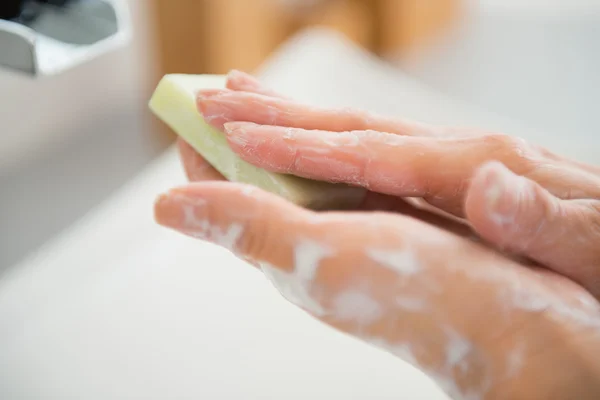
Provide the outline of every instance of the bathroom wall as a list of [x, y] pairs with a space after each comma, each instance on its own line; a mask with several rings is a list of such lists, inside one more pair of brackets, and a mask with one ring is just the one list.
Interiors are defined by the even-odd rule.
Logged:
[[108, 197], [122, 185], [131, 179], [170, 144], [171, 137], [165, 134], [147, 108], [147, 102], [158, 77], [158, 69], [154, 53], [154, 34], [151, 1], [129, 0], [130, 12], [133, 22], [133, 41], [126, 47], [56, 76], [37, 80], [2, 69], [0, 75], [0, 274], [76, 221]]
[[101, 57], [58, 76], [36, 79], [0, 68], [0, 176], [7, 168], [29, 162], [41, 152], [48, 152], [70, 139], [72, 135], [85, 135], [91, 128], [90, 121], [108, 118], [116, 113], [132, 111], [137, 107], [138, 101], [146, 96], [156, 73], [153, 52], [153, 31], [151, 27], [151, 17], [150, 2], [133, 0], [128, 0], [134, 27], [134, 35], [132, 43], [124, 48]]
[[[471, 8], [457, 28], [425, 51], [411, 58], [398, 57], [398, 66], [435, 89], [488, 110], [520, 121], [547, 135], [561, 135], [579, 143], [582, 149], [596, 149], [595, 163], [600, 165], [600, 123], [596, 115], [600, 97], [600, 41], [600, 0], [471, 0]], [[579, 154], [566, 154], [577, 158]], [[565, 149], [554, 149], [561, 152]]]

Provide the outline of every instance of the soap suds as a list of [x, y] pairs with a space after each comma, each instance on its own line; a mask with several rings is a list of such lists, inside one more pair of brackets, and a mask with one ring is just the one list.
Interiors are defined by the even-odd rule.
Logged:
[[208, 220], [198, 218], [196, 215], [196, 206], [192, 205], [187, 205], [182, 208], [184, 215], [184, 220], [183, 224], [187, 228], [183, 230], [190, 236], [203, 240], [209, 240], [215, 244], [223, 247], [231, 251], [235, 251], [236, 245], [243, 233], [243, 226], [237, 222], [230, 225], [225, 229], [222, 229], [217, 226], [212, 226]]
[[484, 282], [493, 282], [503, 288], [498, 294], [500, 302], [506, 306], [506, 312], [512, 312], [520, 310], [530, 313], [549, 313], [555, 317], [564, 318], [570, 323], [580, 324], [593, 329], [600, 335], [600, 306], [594, 301], [589, 302], [590, 307], [584, 307], [584, 303], [578, 302], [583, 306], [575, 307], [557, 295], [551, 292], [540, 281], [524, 280], [516, 270], [507, 269], [503, 270], [491, 270], [473, 269], [468, 271], [469, 278]]
[[281, 270], [262, 261], [260, 264], [262, 270], [265, 275], [284, 298], [293, 304], [311, 313], [316, 316], [321, 316], [325, 314], [323, 307], [316, 301], [312, 297], [309, 292], [309, 288], [306, 283], [302, 281], [295, 275]]
[[211, 114], [205, 116], [203, 115], [204, 122], [212, 126], [213, 121], [217, 120], [222, 121], [229, 121], [229, 116], [225, 113], [221, 113], [215, 114], [211, 113]]
[[189, 229], [185, 230], [185, 233], [190, 236], [202, 240], [207, 240], [215, 244], [233, 252], [236, 252], [236, 245], [243, 233], [243, 226], [240, 224], [232, 224], [227, 229], [223, 230], [218, 227], [211, 226], [208, 221], [198, 221], [198, 229]]
[[397, 296], [395, 300], [396, 305], [397, 305], [403, 310], [412, 312], [423, 311], [426, 307], [426, 303], [424, 300], [412, 297], [402, 296]]
[[244, 229], [241, 224], [234, 223], [230, 225], [227, 229], [223, 231], [217, 228], [211, 233], [214, 243], [232, 251], [236, 251], [236, 246], [238, 241], [242, 235]]
[[322, 260], [332, 255], [333, 251], [330, 249], [315, 241], [309, 240], [302, 240], [294, 247], [294, 274], [301, 280], [309, 284], [311, 284], [314, 278]]
[[362, 174], [361, 167], [351, 162], [333, 158], [327, 156], [305, 155], [298, 159], [298, 162], [303, 161], [309, 161], [318, 165], [320, 170], [326, 170], [328, 175], [331, 177], [331, 181], [338, 182], [343, 182], [360, 186], [364, 185], [364, 179], [362, 179]]
[[454, 376], [446, 371], [434, 371], [426, 367], [419, 362], [414, 354], [414, 351], [411, 345], [407, 343], [392, 343], [384, 338], [364, 338], [364, 340], [374, 346], [394, 355], [422, 371], [425, 375], [429, 376], [442, 390], [456, 400], [478, 400], [483, 398], [483, 394], [487, 391], [490, 385], [489, 379], [486, 379], [480, 386], [481, 389], [465, 391], [460, 388], [455, 381]]
[[196, 210], [196, 207], [192, 205], [186, 205], [182, 207], [182, 209], [184, 215], [184, 219], [183, 223], [185, 227], [193, 229], [197, 228], [204, 232], [208, 230], [209, 226], [207, 221], [198, 219], [195, 214]]
[[507, 358], [506, 364], [506, 377], [509, 378], [514, 376], [518, 374], [524, 364], [524, 350], [522, 345], [520, 345], [511, 350]]
[[198, 207], [202, 207], [207, 205], [207, 200], [198, 197], [185, 195], [178, 193], [172, 193], [170, 196], [171, 198], [176, 199], [180, 202], [191, 206]]
[[410, 364], [417, 368], [421, 367], [414, 354], [410, 345], [406, 343], [396, 344], [398, 343], [392, 343], [384, 338], [376, 337], [369, 338], [364, 338], [364, 340], [372, 345], [393, 355]]
[[238, 146], [242, 149], [245, 149], [252, 141], [243, 128], [238, 127], [234, 129], [226, 129], [227, 135], [228, 140], [232, 143]]
[[419, 263], [411, 252], [406, 250], [385, 250], [367, 249], [367, 256], [378, 263], [399, 273], [403, 276], [411, 276], [421, 271], [421, 267]]
[[282, 138], [287, 139], [295, 139], [294, 128], [288, 127], [286, 129], [285, 127], [285, 132]]
[[261, 261], [261, 267], [267, 277], [281, 294], [287, 300], [317, 316], [321, 316], [325, 315], [325, 310], [311, 294], [312, 285], [321, 261], [334, 253], [330, 249], [317, 242], [309, 240], [303, 240], [296, 245], [294, 249], [294, 271], [290, 273], [282, 270]]
[[367, 326], [379, 320], [383, 315], [383, 311], [381, 305], [370, 296], [360, 291], [353, 290], [343, 292], [335, 297], [332, 306], [332, 315], [337, 318], [343, 321], [351, 321], [355, 322], [360, 326]]
[[257, 188], [250, 185], [245, 185], [241, 190], [241, 194], [248, 197], [254, 197], [256, 194]]
[[448, 342], [446, 346], [446, 368], [452, 369], [458, 365], [463, 371], [468, 368], [468, 364], [465, 362], [468, 355], [473, 349], [472, 344], [456, 332], [451, 329], [446, 330], [448, 337]]
[[512, 295], [511, 302], [513, 306], [526, 311], [539, 313], [545, 310], [551, 306], [548, 300], [540, 296], [535, 293], [531, 293], [526, 290], [526, 288], [521, 288], [519, 284], [517, 284], [517, 287], [510, 290]]
[[322, 142], [327, 145], [332, 147], [349, 146], [357, 146], [360, 142], [358, 135], [354, 132], [339, 132], [334, 134], [324, 134], [321, 138]]
[[387, 133], [383, 138], [383, 142], [387, 145], [394, 146], [400, 146], [405, 145], [407, 141], [405, 136], [395, 134], [391, 134]]
[[[489, 218], [497, 225], [503, 227], [512, 227], [512, 229], [518, 229], [519, 225], [516, 220], [519, 208], [519, 204], [536, 195], [531, 187], [525, 177], [511, 177], [507, 171], [501, 171], [494, 182], [486, 189], [485, 196], [486, 206], [489, 214]], [[500, 202], [509, 203], [501, 205], [502, 210], [499, 210]]]
[[487, 204], [490, 209], [495, 209], [497, 204], [501, 197], [504, 192], [504, 186], [498, 183], [494, 183], [485, 191], [485, 197]]

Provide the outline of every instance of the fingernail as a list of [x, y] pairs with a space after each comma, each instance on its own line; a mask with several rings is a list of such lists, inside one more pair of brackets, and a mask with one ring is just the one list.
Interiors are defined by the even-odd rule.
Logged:
[[229, 79], [235, 79], [244, 78], [245, 76], [245, 74], [241, 72], [242, 71], [235, 69], [231, 69], [227, 75], [228, 80]]
[[200, 113], [208, 124], [218, 129], [222, 129], [225, 123], [231, 121], [231, 110], [225, 106], [221, 103], [215, 100], [210, 98], [204, 99], [199, 99], [198, 104], [198, 109]]
[[224, 124], [224, 130], [228, 138], [229, 142], [234, 144], [242, 148], [245, 148], [249, 145], [250, 141], [247, 134], [247, 129], [248, 125], [254, 125], [254, 124], [242, 122], [228, 122]]
[[155, 203], [155, 220], [161, 225], [175, 230], [188, 236], [215, 244], [236, 253], [237, 249], [237, 244], [243, 233], [243, 226], [239, 223], [231, 223], [223, 229], [213, 220], [209, 219], [208, 205], [207, 200], [199, 197], [197, 193], [192, 194], [184, 188], [179, 189], [174, 189], [167, 193], [159, 196]]
[[252, 76], [248, 74], [238, 70], [234, 69], [229, 72], [227, 76], [228, 81], [235, 81], [238, 86], [245, 86], [255, 88], [261, 85], [258, 80]]
[[154, 218], [157, 223], [163, 226], [175, 228], [181, 225], [182, 218], [181, 211], [177, 203], [173, 198], [170, 193], [163, 193], [157, 197], [154, 206]]
[[226, 90], [220, 89], [200, 89], [195, 92], [195, 96], [198, 101], [201, 100], [220, 95], [221, 94], [226, 93]]

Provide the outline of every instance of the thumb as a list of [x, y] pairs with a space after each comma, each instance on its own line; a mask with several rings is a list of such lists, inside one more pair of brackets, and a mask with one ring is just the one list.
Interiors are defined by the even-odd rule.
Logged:
[[515, 174], [499, 162], [491, 162], [484, 165], [475, 175], [466, 196], [465, 213], [473, 228], [485, 239], [502, 248], [528, 257], [580, 283], [596, 295], [600, 295], [600, 233], [599, 229], [600, 215], [597, 204], [590, 200], [563, 200], [554, 196], [536, 182]]
[[[280, 198], [247, 185], [216, 181], [194, 183], [171, 190], [157, 199], [154, 210], [156, 222], [192, 237], [212, 242], [231, 251], [241, 258], [281, 265], [288, 264], [287, 248], [282, 243], [300, 234], [307, 234], [310, 227], [304, 222], [310, 212]], [[258, 197], [257, 201], [250, 201], [254, 197]]]

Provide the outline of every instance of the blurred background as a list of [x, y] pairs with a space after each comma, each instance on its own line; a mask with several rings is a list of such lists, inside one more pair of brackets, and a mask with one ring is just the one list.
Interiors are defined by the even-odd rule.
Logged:
[[595, 141], [600, 124], [594, 114], [600, 102], [600, 0], [186, 0], [127, 0], [132, 36], [126, 44], [54, 76], [37, 77], [0, 66], [0, 112], [2, 127], [0, 138], [0, 273], [73, 223], [129, 181], [173, 142], [174, 135], [148, 113], [147, 100], [163, 73], [225, 73], [232, 68], [255, 72], [272, 53], [295, 33], [308, 27], [323, 26], [338, 30], [356, 44], [368, 50], [388, 64], [443, 93], [524, 122], [548, 135], [570, 135], [575, 131]]

